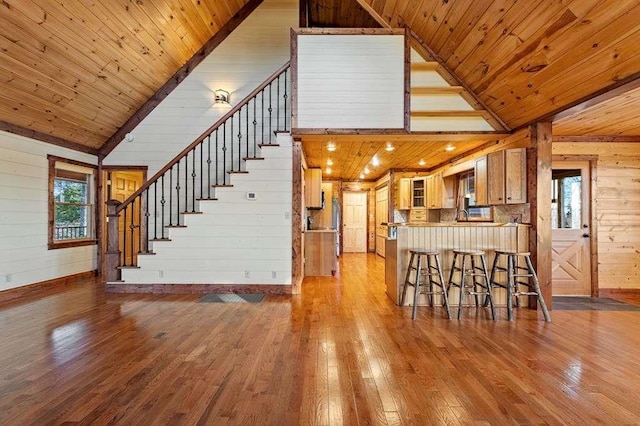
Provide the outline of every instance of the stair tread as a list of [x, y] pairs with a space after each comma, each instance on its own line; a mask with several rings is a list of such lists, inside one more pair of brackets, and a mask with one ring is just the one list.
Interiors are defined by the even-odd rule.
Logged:
[[171, 239], [167, 238], [160, 238], [156, 239], [151, 239], [148, 241], [153, 242], [167, 242], [172, 241]]
[[196, 214], [203, 214], [203, 212], [197, 211], [183, 211], [179, 213], [187, 215]]
[[268, 146], [273, 147], [278, 147], [281, 145], [277, 144], [259, 144], [258, 147], [270, 147]]
[[125, 266], [118, 266], [117, 269], [140, 269], [140, 267], [139, 266], [135, 266], [127, 265]]
[[229, 184], [215, 184], [213, 185], [210, 186], [216, 188], [221, 187], [233, 187], [233, 185]]
[[246, 171], [227, 171], [228, 174], [247, 174], [250, 172]]
[[252, 160], [263, 160], [266, 158], [262, 157], [243, 157], [244, 162], [245, 161]]
[[165, 228], [185, 228], [188, 226], [184, 225], [166, 225]]

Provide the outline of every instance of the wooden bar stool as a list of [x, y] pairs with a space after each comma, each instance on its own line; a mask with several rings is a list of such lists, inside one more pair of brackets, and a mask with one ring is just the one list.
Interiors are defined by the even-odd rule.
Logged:
[[[490, 279], [491, 284], [506, 289], [507, 293], [507, 309], [509, 322], [513, 320], [513, 300], [515, 297], [516, 307], [520, 307], [519, 296], [524, 295], [537, 297], [541, 307], [546, 322], [551, 321], [547, 307], [541, 292], [537, 275], [531, 261], [529, 252], [523, 252], [500, 250], [496, 250], [491, 272]], [[496, 272], [506, 272], [507, 277], [506, 282], [502, 283], [495, 281]], [[518, 258], [524, 258], [526, 266], [522, 266], [518, 265]], [[506, 261], [505, 266], [500, 266], [500, 260], [504, 257]], [[525, 286], [527, 291], [520, 291], [520, 286]], [[521, 278], [526, 278], [526, 280], [521, 280]], [[533, 281], [533, 286], [530, 282]]]
[[[496, 319], [492, 293], [491, 283], [488, 276], [485, 255], [484, 251], [478, 250], [453, 250], [454, 255], [447, 288], [447, 294], [452, 286], [460, 288], [458, 312], [457, 318], [460, 319], [463, 306], [463, 296], [466, 294], [474, 296], [476, 307], [480, 307], [479, 295], [485, 295], [490, 305], [492, 318], [494, 320]], [[454, 272], [459, 272], [460, 281], [455, 283], [454, 278]], [[476, 259], [479, 260], [479, 267], [476, 263]]]
[[[429, 296], [429, 302], [430, 306], [434, 306], [434, 295], [441, 294], [443, 306], [445, 307], [448, 319], [451, 319], [450, 311], [446, 288], [445, 288], [439, 256], [439, 251], [414, 250], [410, 250], [410, 258], [405, 278], [401, 299], [401, 306], [404, 306], [408, 286], [414, 286], [414, 297], [412, 315], [412, 319], [416, 319], [418, 299], [419, 294], [425, 294]], [[412, 271], [415, 271], [415, 281], [411, 281]], [[439, 292], [434, 287], [441, 287]], [[422, 285], [424, 291], [419, 291]]]

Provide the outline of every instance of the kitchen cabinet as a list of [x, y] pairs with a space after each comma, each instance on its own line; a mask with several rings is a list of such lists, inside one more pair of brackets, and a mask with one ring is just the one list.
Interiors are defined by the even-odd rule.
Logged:
[[305, 267], [305, 276], [324, 276], [335, 275], [337, 268], [336, 239], [336, 230], [307, 230], [304, 237]]
[[527, 189], [526, 174], [526, 148], [505, 149], [505, 195], [507, 204], [519, 204], [527, 202], [526, 187]]
[[427, 220], [427, 212], [426, 208], [422, 207], [423, 208], [412, 208], [410, 211], [410, 216], [409, 220], [411, 223], [422, 222], [426, 222]]
[[412, 180], [412, 187], [411, 196], [412, 194], [411, 207], [412, 209], [417, 208], [426, 208], [426, 189], [425, 178], [416, 178]]
[[322, 169], [318, 168], [310, 168], [305, 171], [305, 204], [307, 208], [322, 208]]
[[475, 206], [484, 206], [488, 205], [488, 187], [487, 164], [487, 157], [483, 156], [475, 160], [474, 180], [475, 190]]
[[526, 195], [526, 152], [525, 148], [516, 148], [499, 151], [487, 155], [488, 181], [488, 201], [490, 205], [507, 204], [519, 204], [527, 202]]
[[429, 209], [439, 209], [443, 207], [443, 188], [444, 184], [442, 171], [426, 177], [427, 195], [427, 201]]
[[505, 203], [505, 157], [504, 149], [500, 151], [494, 152], [487, 155], [488, 181], [488, 201], [490, 205], [497, 205]]
[[396, 187], [395, 198], [395, 206], [397, 210], [409, 210], [411, 207], [411, 184], [412, 180], [409, 178], [402, 178], [397, 181]]

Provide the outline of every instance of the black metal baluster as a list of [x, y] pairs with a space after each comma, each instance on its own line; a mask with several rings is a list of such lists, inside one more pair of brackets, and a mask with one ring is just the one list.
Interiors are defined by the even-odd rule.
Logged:
[[[173, 166], [171, 166], [170, 170], [169, 168], [170, 173], [169, 178], [169, 207], [168, 211], [169, 217], [169, 226], [173, 226], [172, 217], [172, 202], [173, 182], [172, 184], [173, 178]], [[164, 191], [164, 186], [163, 189]]]
[[[230, 170], [234, 170], [233, 166], [234, 156], [234, 151], [233, 147], [234, 139], [234, 128], [233, 124], [234, 124], [233, 116], [231, 116], [230, 119], [230, 132], [229, 136], [230, 142]], [[223, 171], [226, 176], [226, 168], [225, 167]], [[226, 134], [225, 136], [225, 141], [226, 139]]]
[[[157, 222], [158, 214], [157, 209], [158, 211], [157, 202], [157, 181], [155, 181], [154, 184], [154, 240], [158, 239], [157, 238]], [[161, 176], [164, 177], [164, 176], [165, 175]]]
[[[145, 191], [145, 214], [144, 212], [145, 220], [145, 225], [144, 230], [148, 232], [149, 219], [148, 206], [148, 195], [149, 187]], [[146, 245], [146, 243], [143, 247], [143, 242], [149, 239], [145, 237], [143, 240], [142, 235], [143, 231], [142, 226], [140, 226], [139, 239], [139, 252], [148, 252]], [[140, 217], [140, 223], [142, 223], [142, 217]], [[142, 201], [142, 193], [140, 196]]]
[[215, 148], [215, 175], [216, 185], [218, 185], [219, 181], [218, 175], [219, 159], [219, 154], [218, 133], [218, 129], [216, 129]]
[[134, 219], [135, 211], [135, 204], [137, 197], [132, 200], [131, 207], [132, 207], [131, 216], [131, 222], [129, 226], [131, 235], [130, 243], [131, 249], [131, 262], [130, 266], [135, 266], [134, 258], [135, 252], [135, 217]]
[[192, 212], [195, 212], [195, 180], [196, 176], [195, 157], [196, 157], [195, 146], [192, 151], [192, 175], [191, 173], [192, 179]]
[[264, 100], [265, 92], [264, 88], [261, 92], [261, 135], [260, 144], [264, 143], [264, 127], [265, 123], [264, 112], [265, 111], [264, 106]]
[[164, 173], [161, 177], [161, 209], [162, 207], [161, 214], [161, 239], [165, 239], [165, 202], [166, 204], [165, 195], [165, 186], [164, 181], [166, 173]]
[[227, 149], [226, 144], [226, 120], [223, 124], [222, 146], [223, 156], [223, 168], [222, 166], [223, 174], [222, 172], [223, 180], [223, 185], [226, 185], [226, 180], [227, 176], [226, 171], [226, 153]]
[[287, 92], [288, 87], [287, 84], [287, 74], [288, 70], [285, 70], [284, 73], [284, 129], [282, 129], [286, 131], [288, 130], [287, 123], [287, 117], [288, 119], [287, 112], [287, 97], [288, 99]]
[[240, 171], [241, 169], [241, 145], [242, 133], [241, 135], [242, 125], [241, 121], [242, 113], [242, 106], [238, 112], [238, 136], [237, 134], [238, 142], [238, 166], [237, 170]]
[[280, 130], [279, 114], [280, 110], [280, 101], [279, 97], [280, 89], [280, 76], [278, 76], [276, 85], [277, 93], [276, 100], [277, 98], [276, 113], [276, 131]]
[[[203, 175], [204, 177], [203, 168], [203, 149], [204, 141], [200, 143], [200, 198], [204, 198], [203, 189]], [[194, 198], [194, 202], [195, 204], [195, 200]]]
[[126, 207], [123, 210], [123, 241], [122, 248], [123, 246], [122, 254], [123, 256], [121, 264], [123, 266], [127, 266], [126, 260], [127, 258], [126, 253], [127, 255], [127, 214], [128, 206], [124, 206]]
[[245, 119], [246, 127], [245, 137], [246, 143], [246, 156], [248, 159], [249, 155], [249, 103], [247, 103], [245, 108], [246, 116], [246, 121]]
[[177, 209], [176, 207], [177, 217], [177, 226], [180, 226], [180, 190], [181, 188], [179, 183], [180, 175], [180, 162], [179, 160], [176, 164], [176, 188], [175, 186], [176, 192], [176, 203]]
[[273, 112], [272, 103], [272, 85], [273, 84], [269, 83], [269, 106], [268, 110], [269, 114], [268, 138], [269, 144], [273, 143], [272, 142], [272, 110]]
[[257, 143], [256, 139], [257, 125], [257, 116], [256, 112], [257, 96], [253, 98], [253, 129], [253, 146], [254, 150], [253, 153], [253, 158], [257, 158]]
[[[189, 166], [188, 157], [189, 153], [187, 153], [184, 158], [185, 160], [185, 172], [184, 174], [185, 178], [184, 195], [185, 199], [184, 202], [184, 206], [185, 212], [188, 211], [188, 164]], [[180, 214], [180, 210], [178, 213]]]
[[[210, 133], [207, 137], [208, 154], [207, 165], [208, 169], [207, 176], [207, 198], [211, 198], [211, 181], [210, 177], [211, 169], [211, 135]], [[217, 132], [216, 130], [216, 134], [217, 136]], [[217, 147], [216, 145], [216, 149], [217, 151]]]

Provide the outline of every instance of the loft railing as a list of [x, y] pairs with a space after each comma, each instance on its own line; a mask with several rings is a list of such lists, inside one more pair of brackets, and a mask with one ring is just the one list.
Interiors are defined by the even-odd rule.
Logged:
[[289, 83], [289, 62], [287, 62], [160, 170], [122, 203], [112, 200], [107, 203], [109, 220], [106, 274], [108, 282], [118, 279], [119, 267], [137, 267], [137, 254], [150, 254], [150, 242], [168, 240], [166, 227], [183, 227], [183, 215], [197, 213], [197, 201], [214, 199], [216, 187], [230, 186], [229, 173], [244, 173], [244, 161], [258, 158], [260, 145], [274, 145], [276, 131], [290, 131]]

